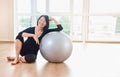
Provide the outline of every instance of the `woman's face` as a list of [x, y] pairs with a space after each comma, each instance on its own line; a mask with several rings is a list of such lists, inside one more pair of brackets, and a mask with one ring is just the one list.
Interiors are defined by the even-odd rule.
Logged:
[[44, 28], [46, 26], [46, 22], [45, 17], [41, 17], [38, 22], [38, 26]]

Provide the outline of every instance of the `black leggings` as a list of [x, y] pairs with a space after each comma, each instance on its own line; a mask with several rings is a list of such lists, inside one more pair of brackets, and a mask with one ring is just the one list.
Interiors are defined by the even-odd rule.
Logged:
[[17, 35], [16, 39], [21, 41], [22, 45], [22, 47], [20, 51], [20, 55], [22, 56], [26, 55], [31, 54], [37, 55], [37, 53], [39, 49], [39, 45], [36, 44], [33, 38], [31, 38], [25, 42], [24, 41], [23, 37], [22, 36], [18, 34], [18, 37]]

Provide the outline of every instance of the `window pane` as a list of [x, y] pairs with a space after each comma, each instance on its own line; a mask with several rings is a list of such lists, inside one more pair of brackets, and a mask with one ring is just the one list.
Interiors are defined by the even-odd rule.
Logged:
[[29, 0], [17, 0], [17, 7], [18, 13], [31, 13], [31, 1]]
[[50, 12], [70, 12], [70, 0], [49, 0], [50, 4]]
[[73, 13], [78, 14], [82, 14], [82, 12], [83, 0], [72, 0], [74, 1], [73, 4], [74, 2], [73, 7]]
[[120, 8], [119, 10], [120, 4], [120, 0], [90, 0], [90, 13], [120, 13]]
[[120, 41], [120, 17], [108, 16], [92, 16], [90, 17], [89, 30], [89, 35], [88, 40], [95, 40], [110, 41]]
[[30, 27], [32, 22], [31, 21], [31, 17], [29, 16], [20, 16], [18, 17], [18, 21], [17, 32], [18, 32], [29, 27]]
[[46, 11], [46, 0], [37, 0], [37, 12], [41, 13], [45, 13]]
[[82, 30], [82, 17], [80, 16], [74, 16], [73, 19], [72, 32], [72, 39], [75, 40], [79, 40], [80, 41], [81, 40]]

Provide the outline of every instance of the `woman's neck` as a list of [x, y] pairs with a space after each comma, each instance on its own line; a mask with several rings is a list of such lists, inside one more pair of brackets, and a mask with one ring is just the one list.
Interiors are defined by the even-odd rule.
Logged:
[[36, 26], [38, 27], [36, 27], [38, 31], [43, 31], [43, 28]]

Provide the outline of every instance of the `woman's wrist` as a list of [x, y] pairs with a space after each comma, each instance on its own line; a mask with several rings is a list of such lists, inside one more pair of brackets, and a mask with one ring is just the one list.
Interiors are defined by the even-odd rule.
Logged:
[[32, 37], [38, 37], [34, 34], [32, 34]]
[[34, 37], [35, 34], [34, 34], [23, 32], [22, 35], [22, 37]]

